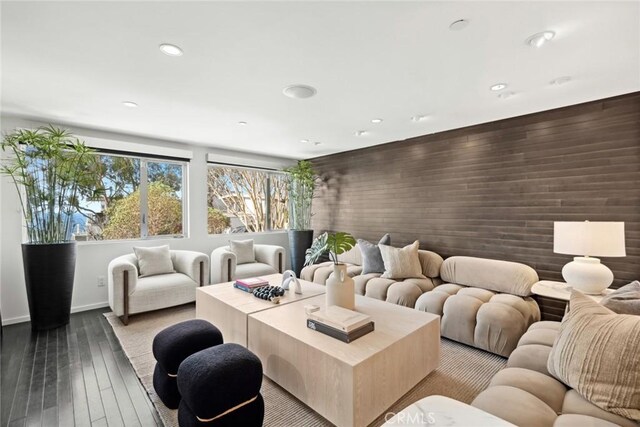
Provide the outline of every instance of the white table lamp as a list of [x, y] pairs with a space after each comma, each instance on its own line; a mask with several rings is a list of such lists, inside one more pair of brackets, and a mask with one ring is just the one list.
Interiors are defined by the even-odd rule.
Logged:
[[554, 252], [560, 254], [577, 255], [574, 260], [563, 267], [562, 274], [567, 284], [587, 294], [599, 294], [612, 283], [614, 277], [612, 271], [601, 263], [599, 259], [591, 256], [614, 257], [626, 257], [625, 244], [624, 222], [585, 222], [554, 222]]

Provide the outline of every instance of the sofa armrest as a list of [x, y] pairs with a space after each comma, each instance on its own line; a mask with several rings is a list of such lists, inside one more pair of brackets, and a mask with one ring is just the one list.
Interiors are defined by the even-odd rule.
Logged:
[[[127, 312], [125, 305], [128, 301], [128, 296], [135, 290], [138, 279], [138, 270], [136, 265], [135, 255], [130, 254], [116, 258], [109, 263], [108, 270], [108, 284], [109, 304], [114, 313], [118, 316], [124, 316]], [[127, 289], [127, 294], [125, 298], [125, 286]]]
[[284, 270], [284, 259], [285, 253], [284, 248], [274, 245], [270, 245], [256, 244], [254, 246], [256, 261], [262, 263], [267, 264], [271, 266], [281, 274]]
[[211, 254], [210, 269], [210, 279], [212, 284], [221, 283], [232, 281], [235, 275], [237, 259], [235, 254], [228, 249], [228, 247], [220, 247], [213, 250]]
[[200, 286], [208, 284], [209, 280], [208, 276], [209, 272], [209, 259], [207, 255], [203, 253], [193, 251], [177, 250], [172, 250], [171, 255], [174, 268], [177, 272], [185, 274]]

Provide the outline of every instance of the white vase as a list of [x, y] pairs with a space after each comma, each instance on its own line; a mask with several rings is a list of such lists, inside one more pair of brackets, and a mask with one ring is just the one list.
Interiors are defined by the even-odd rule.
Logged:
[[351, 310], [355, 310], [355, 301], [354, 280], [347, 275], [347, 266], [344, 264], [334, 264], [334, 273], [326, 280], [326, 303], [327, 307], [334, 305], [342, 307]]

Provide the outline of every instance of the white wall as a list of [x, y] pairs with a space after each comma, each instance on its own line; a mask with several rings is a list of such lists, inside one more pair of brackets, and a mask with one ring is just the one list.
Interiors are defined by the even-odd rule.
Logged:
[[[189, 167], [188, 193], [188, 221], [189, 237], [183, 239], [143, 240], [131, 241], [78, 243], [74, 291], [72, 303], [72, 312], [108, 306], [107, 286], [97, 287], [98, 276], [106, 276], [109, 261], [118, 256], [131, 252], [133, 246], [153, 246], [168, 243], [173, 249], [186, 249], [204, 252], [208, 254], [215, 248], [226, 244], [230, 238], [245, 238], [249, 236], [259, 243], [266, 243], [284, 246], [288, 254], [288, 240], [286, 232], [209, 236], [207, 232], [207, 188], [206, 181], [207, 167], [206, 158], [209, 153], [235, 157], [250, 165], [254, 161], [269, 161], [276, 165], [287, 165], [293, 161], [285, 159], [272, 158], [244, 153], [188, 145], [176, 142], [160, 141], [100, 131], [64, 126], [77, 135], [158, 146], [178, 148], [191, 150], [194, 155]], [[6, 178], [0, 178], [0, 305], [4, 325], [29, 320], [27, 300], [22, 267], [21, 246], [23, 239], [22, 221], [18, 203], [18, 198], [12, 183]], [[19, 127], [36, 127], [43, 124], [35, 121], [12, 117], [2, 117], [1, 124], [2, 132], [7, 132]], [[153, 147], [148, 151], [153, 154]]]

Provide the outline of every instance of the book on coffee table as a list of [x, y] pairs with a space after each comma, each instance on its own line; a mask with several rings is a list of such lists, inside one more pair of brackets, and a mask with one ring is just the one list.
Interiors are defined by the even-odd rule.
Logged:
[[347, 343], [349, 343], [373, 331], [375, 322], [371, 321], [349, 332], [343, 331], [324, 324], [319, 321], [310, 318], [306, 320], [308, 328], [332, 337]]
[[311, 313], [309, 313], [309, 319], [314, 320], [323, 324], [342, 331], [348, 333], [357, 329], [372, 321], [368, 315], [337, 306], [329, 306], [323, 310], [319, 310]]
[[234, 282], [233, 286], [238, 289], [251, 293], [256, 289], [269, 285], [269, 282], [263, 278], [257, 277], [258, 278], [239, 279]]

